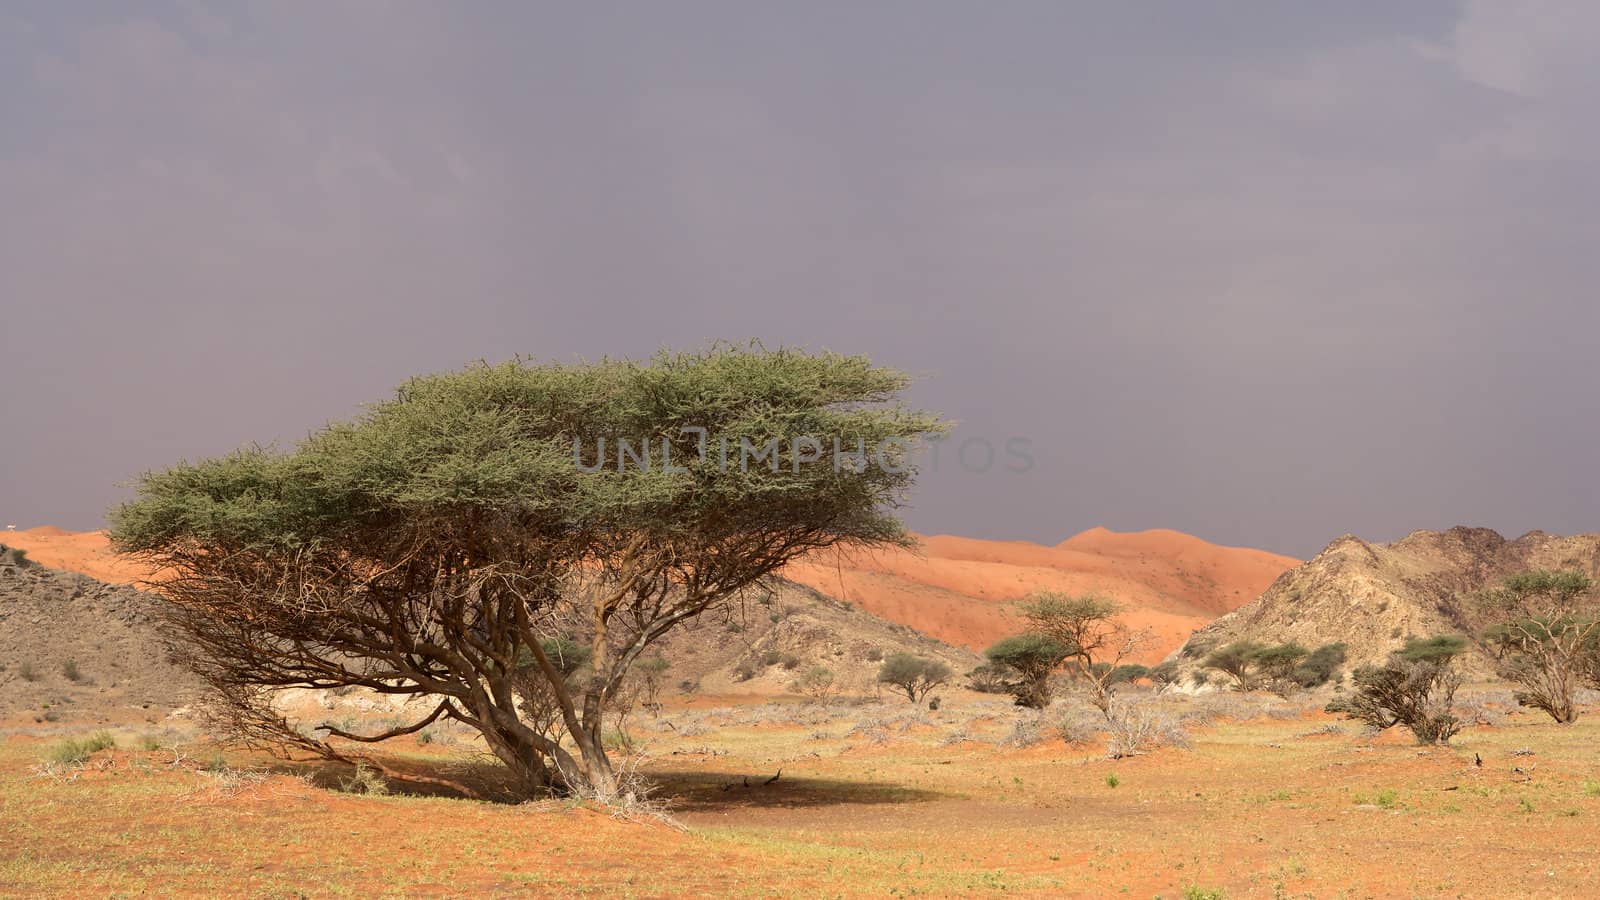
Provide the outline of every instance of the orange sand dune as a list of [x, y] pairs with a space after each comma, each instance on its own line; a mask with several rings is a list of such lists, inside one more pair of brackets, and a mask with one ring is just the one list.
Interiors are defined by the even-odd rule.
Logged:
[[99, 580], [115, 584], [129, 584], [146, 577], [149, 572], [137, 564], [116, 555], [110, 547], [105, 531], [74, 533], [47, 525], [27, 530], [0, 531], [0, 544], [26, 551], [30, 559], [48, 567], [78, 572]]
[[940, 535], [922, 538], [918, 550], [821, 555], [790, 566], [787, 575], [822, 592], [854, 603], [880, 617], [906, 624], [938, 638], [979, 650], [1021, 628], [1008, 603], [1036, 590], [1097, 593], [1116, 599], [1125, 606], [1124, 620], [1133, 626], [1150, 628], [1158, 639], [1141, 661], [1156, 661], [1178, 646], [1195, 629], [1257, 597], [1282, 573], [1300, 561], [1259, 550], [1218, 546], [1179, 532], [1164, 529], [1122, 534], [1096, 527], [1052, 547], [1024, 542], [999, 542]]
[[[820, 555], [789, 566], [786, 576], [831, 596], [852, 602], [877, 616], [912, 627], [937, 638], [981, 651], [995, 640], [1021, 629], [1009, 603], [1036, 589], [1099, 593], [1124, 603], [1126, 622], [1153, 630], [1158, 639], [1141, 661], [1157, 661], [1182, 643], [1195, 629], [1259, 596], [1277, 576], [1300, 561], [1259, 550], [1218, 546], [1179, 532], [1164, 529], [1122, 534], [1096, 527], [1052, 547], [1019, 541], [1003, 542], [939, 535], [922, 538], [918, 550]], [[71, 533], [49, 525], [28, 530], [0, 532], [0, 543], [27, 551], [31, 558], [47, 566], [75, 571], [112, 583], [130, 583], [147, 576], [143, 568], [112, 553], [105, 532]]]

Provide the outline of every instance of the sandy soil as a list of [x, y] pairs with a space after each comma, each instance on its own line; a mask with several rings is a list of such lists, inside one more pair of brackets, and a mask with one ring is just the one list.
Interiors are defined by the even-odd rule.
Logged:
[[52, 568], [74, 571], [111, 584], [130, 584], [148, 575], [144, 569], [112, 552], [105, 531], [71, 532], [47, 525], [25, 530], [0, 531], [0, 544], [26, 551], [31, 560]]
[[[813, 707], [790, 701], [669, 709], [663, 719], [639, 721], [634, 737], [650, 754], [645, 767], [687, 832], [563, 802], [519, 806], [415, 795], [359, 796], [336, 790], [349, 774], [232, 753], [220, 758], [203, 744], [151, 742], [121, 731], [118, 750], [100, 752], [78, 769], [42, 765], [58, 735], [13, 733], [0, 740], [0, 895], [320, 896], [589, 895], [611, 897], [1021, 896], [1026, 897], [1592, 897], [1600, 862], [1592, 837], [1600, 820], [1600, 774], [1591, 749], [1600, 734], [1600, 713], [1565, 728], [1519, 713], [1499, 727], [1471, 727], [1446, 748], [1418, 748], [1396, 733], [1374, 738], [1269, 699], [1227, 700], [1191, 726], [1193, 749], [1164, 748], [1130, 759], [1106, 760], [1102, 738], [1072, 746], [1049, 733], [1032, 747], [996, 746], [1021, 715], [992, 697], [955, 697], [936, 713], [913, 713], [905, 704]], [[477, 745], [458, 733], [384, 745], [400, 762], [469, 772]]]

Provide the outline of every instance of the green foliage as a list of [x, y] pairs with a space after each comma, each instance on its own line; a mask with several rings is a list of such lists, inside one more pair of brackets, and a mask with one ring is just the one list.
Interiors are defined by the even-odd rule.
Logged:
[[1308, 649], [1298, 643], [1291, 642], [1260, 648], [1254, 655], [1254, 663], [1264, 676], [1270, 679], [1287, 679], [1309, 654]]
[[657, 654], [640, 659], [635, 665], [635, 669], [641, 673], [658, 675], [663, 674], [671, 667], [671, 662], [663, 656]]
[[825, 666], [816, 665], [810, 667], [797, 678], [794, 686], [797, 691], [817, 699], [824, 699], [833, 693], [835, 689], [835, 675], [833, 671]]
[[888, 657], [881, 666], [877, 676], [877, 681], [905, 694], [912, 703], [918, 702], [932, 689], [948, 681], [952, 674], [950, 667], [943, 661], [902, 652]]
[[[564, 676], [569, 678], [589, 667], [593, 652], [591, 647], [566, 637], [548, 637], [540, 640], [539, 645], [554, 668]], [[528, 647], [522, 647], [517, 657], [517, 667], [522, 670], [530, 670], [537, 666], [536, 657]]]
[[49, 752], [48, 759], [52, 762], [60, 765], [72, 767], [82, 766], [94, 753], [115, 747], [115, 740], [108, 731], [99, 731], [82, 740], [66, 739], [54, 745]]
[[1205, 668], [1216, 669], [1233, 678], [1238, 689], [1246, 691], [1255, 685], [1255, 672], [1259, 653], [1266, 648], [1257, 642], [1246, 640], [1240, 640], [1213, 651], [1206, 656], [1202, 663]]
[[1463, 723], [1453, 714], [1453, 698], [1461, 680], [1452, 667], [1453, 658], [1465, 646], [1459, 637], [1440, 636], [1423, 640], [1414, 639], [1408, 643], [1407, 648], [1392, 655], [1384, 665], [1359, 667], [1352, 675], [1352, 693], [1329, 702], [1326, 709], [1364, 723], [1375, 730], [1383, 730], [1398, 724], [1406, 726], [1422, 744], [1445, 743], [1461, 729]]
[[1500, 601], [1503, 606], [1513, 609], [1525, 608], [1533, 601], [1541, 601], [1546, 604], [1557, 606], [1570, 606], [1577, 599], [1595, 592], [1596, 585], [1590, 576], [1580, 571], [1572, 570], [1558, 571], [1532, 570], [1513, 574], [1505, 578], [1499, 591], [1491, 594], [1492, 599]]
[[1163, 687], [1177, 682], [1179, 677], [1178, 665], [1176, 661], [1165, 661], [1147, 670], [1146, 676], [1151, 683], [1159, 687]]
[[1118, 787], [1120, 783], [1120, 779], [1114, 774], [1108, 774], [1105, 778], [1105, 784], [1110, 788], [1114, 788]]
[[1293, 680], [1302, 687], [1315, 688], [1331, 681], [1347, 660], [1347, 646], [1343, 643], [1331, 643], [1320, 647], [1310, 653], [1292, 674]]
[[1437, 635], [1426, 639], [1410, 638], [1396, 654], [1400, 659], [1413, 662], [1436, 663], [1446, 663], [1452, 660], [1467, 648], [1467, 642], [1465, 638], [1455, 635]]
[[1132, 683], [1148, 677], [1150, 673], [1150, 668], [1140, 664], [1125, 664], [1114, 667], [1109, 673], [1109, 684], [1123, 684]]
[[1579, 718], [1573, 692], [1580, 680], [1600, 688], [1600, 604], [1595, 583], [1585, 572], [1535, 570], [1507, 576], [1500, 588], [1486, 593], [1482, 601], [1499, 620], [1483, 632], [1484, 643], [1498, 663], [1501, 676], [1520, 685], [1515, 695], [1521, 704], [1546, 711], [1557, 723], [1568, 724]]
[[[603, 721], [640, 652], [672, 630], [756, 587], [797, 557], [823, 548], [904, 545], [910, 541], [895, 513], [917, 475], [908, 458], [919, 442], [946, 429], [938, 417], [896, 403], [909, 377], [856, 356], [719, 345], [703, 353], [662, 353], [645, 362], [613, 359], [571, 364], [537, 364], [522, 360], [413, 378], [355, 419], [326, 426], [286, 452], [257, 446], [143, 475], [134, 499], [111, 512], [113, 544], [168, 575], [157, 592], [173, 626], [186, 639], [185, 658], [247, 724], [268, 727], [271, 711], [252, 707], [261, 685], [322, 687], [379, 682], [388, 690], [450, 701], [529, 787], [561, 780], [568, 789], [609, 785], [610, 765], [600, 748]], [[550, 681], [536, 728], [520, 720], [529, 679]], [[528, 664], [532, 646], [555, 649], [556, 673]], [[833, 448], [874, 454], [864, 465], [839, 464]], [[778, 448], [752, 462], [741, 450]], [[807, 457], [799, 438], [825, 450]], [[550, 639], [552, 626], [576, 639]]]
[[1018, 705], [1036, 709], [1043, 709], [1050, 701], [1049, 676], [1069, 654], [1069, 649], [1053, 636], [1032, 631], [999, 640], [984, 652], [992, 665], [1015, 673], [1016, 678], [1007, 683], [1007, 689], [1012, 693]]
[[992, 663], [985, 663], [974, 668], [967, 673], [967, 687], [971, 690], [981, 693], [1004, 693], [1008, 692], [1007, 679], [1010, 672], [1006, 667]]

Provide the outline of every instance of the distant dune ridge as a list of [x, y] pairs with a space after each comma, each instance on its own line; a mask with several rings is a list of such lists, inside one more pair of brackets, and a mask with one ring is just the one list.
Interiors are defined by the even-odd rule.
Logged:
[[1155, 662], [1184, 641], [1192, 631], [1254, 599], [1299, 560], [1254, 549], [1217, 546], [1181, 532], [1162, 530], [1121, 533], [1095, 527], [1051, 547], [1022, 541], [1000, 542], [939, 535], [922, 538], [918, 550], [824, 555], [791, 566], [784, 574], [821, 592], [854, 603], [880, 617], [911, 626], [938, 639], [981, 651], [995, 640], [1021, 630], [1012, 602], [1035, 590], [1099, 593], [1122, 602], [1128, 623], [1152, 629], [1157, 639], [1142, 661]]
[[[939, 535], [922, 538], [918, 550], [821, 555], [789, 567], [784, 575], [823, 594], [845, 600], [880, 618], [910, 627], [946, 643], [978, 651], [1021, 628], [1012, 610], [1012, 602], [1037, 589], [1100, 593], [1123, 602], [1129, 623], [1152, 629], [1158, 637], [1144, 661], [1158, 660], [1183, 642], [1192, 631], [1252, 600], [1298, 560], [1258, 550], [1214, 545], [1181, 532], [1162, 530], [1122, 533], [1094, 527], [1052, 547], [1020, 541], [994, 541]], [[105, 532], [74, 533], [48, 526], [6, 533], [0, 539], [47, 566], [79, 572], [113, 584], [129, 584], [145, 576], [138, 566], [112, 553]]]
[[[1535, 530], [1511, 541], [1491, 529], [1458, 527], [1443, 531], [1417, 531], [1391, 544], [1373, 544], [1348, 534], [1335, 540], [1311, 560], [1283, 574], [1259, 598], [1200, 629], [1173, 657], [1192, 665], [1208, 650], [1242, 638], [1271, 643], [1295, 641], [1310, 648], [1337, 641], [1346, 642], [1349, 667], [1379, 662], [1411, 636], [1424, 637], [1442, 633], [1475, 634], [1491, 623], [1473, 595], [1498, 585], [1506, 575], [1530, 569], [1576, 569], [1600, 577], [1600, 533], [1563, 537]], [[1462, 661], [1470, 671], [1486, 675], [1489, 662], [1472, 653]]]

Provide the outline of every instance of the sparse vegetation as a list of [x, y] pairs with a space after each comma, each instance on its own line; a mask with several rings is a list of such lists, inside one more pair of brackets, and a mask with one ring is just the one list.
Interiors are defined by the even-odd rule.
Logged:
[[1154, 639], [1149, 629], [1132, 629], [1118, 618], [1119, 606], [1113, 601], [1093, 595], [1074, 596], [1047, 591], [1033, 593], [1019, 605], [1031, 631], [1054, 639], [1066, 653], [1063, 663], [1074, 683], [1082, 685], [1090, 702], [1107, 716], [1111, 716], [1112, 694], [1117, 682], [1112, 679], [1125, 661], [1148, 647]]
[[1241, 640], [1229, 644], [1206, 655], [1202, 663], [1203, 668], [1216, 670], [1234, 679], [1234, 687], [1239, 690], [1249, 690], [1256, 686], [1256, 671], [1259, 653], [1264, 649], [1263, 645], [1253, 641]]
[[986, 663], [970, 670], [967, 675], [967, 687], [971, 690], [981, 693], [990, 693], [995, 694], [1008, 692], [1007, 678], [1008, 674], [1006, 667], [992, 663]]
[[834, 672], [826, 666], [816, 665], [809, 668], [799, 676], [794, 685], [795, 690], [817, 700], [823, 700], [832, 695], [836, 689], [836, 677]]
[[1583, 572], [1534, 570], [1506, 577], [1500, 588], [1483, 594], [1482, 603], [1500, 620], [1484, 632], [1483, 639], [1499, 666], [1501, 676], [1521, 686], [1515, 697], [1523, 705], [1545, 711], [1556, 723], [1569, 724], [1579, 717], [1573, 697], [1580, 680], [1600, 678], [1600, 618], [1594, 581]]
[[905, 653], [897, 653], [885, 659], [877, 675], [877, 681], [904, 695], [913, 703], [918, 703], [933, 689], [946, 683], [953, 674], [948, 664], [936, 659]]
[[115, 747], [115, 740], [108, 731], [100, 731], [82, 739], [65, 739], [52, 746], [47, 759], [52, 763], [69, 768], [83, 765], [95, 753]]
[[990, 647], [985, 654], [990, 661], [991, 670], [1012, 673], [1014, 677], [1003, 682], [1007, 691], [1011, 693], [1018, 705], [1033, 709], [1043, 709], [1051, 701], [1050, 676], [1068, 655], [1068, 649], [1053, 637], [1037, 632], [1030, 632], [1002, 639]]
[[1342, 714], [1380, 731], [1398, 724], [1405, 725], [1421, 744], [1445, 743], [1461, 729], [1462, 723], [1453, 712], [1454, 696], [1461, 679], [1453, 669], [1452, 660], [1467, 647], [1465, 640], [1454, 636], [1439, 636], [1423, 640], [1413, 639], [1382, 666], [1359, 668], [1352, 676], [1354, 690], [1351, 695], [1335, 699], [1326, 706], [1328, 711]]
[[83, 676], [76, 661], [71, 659], [66, 659], [61, 666], [61, 674], [70, 682], [77, 683], [83, 681]]

